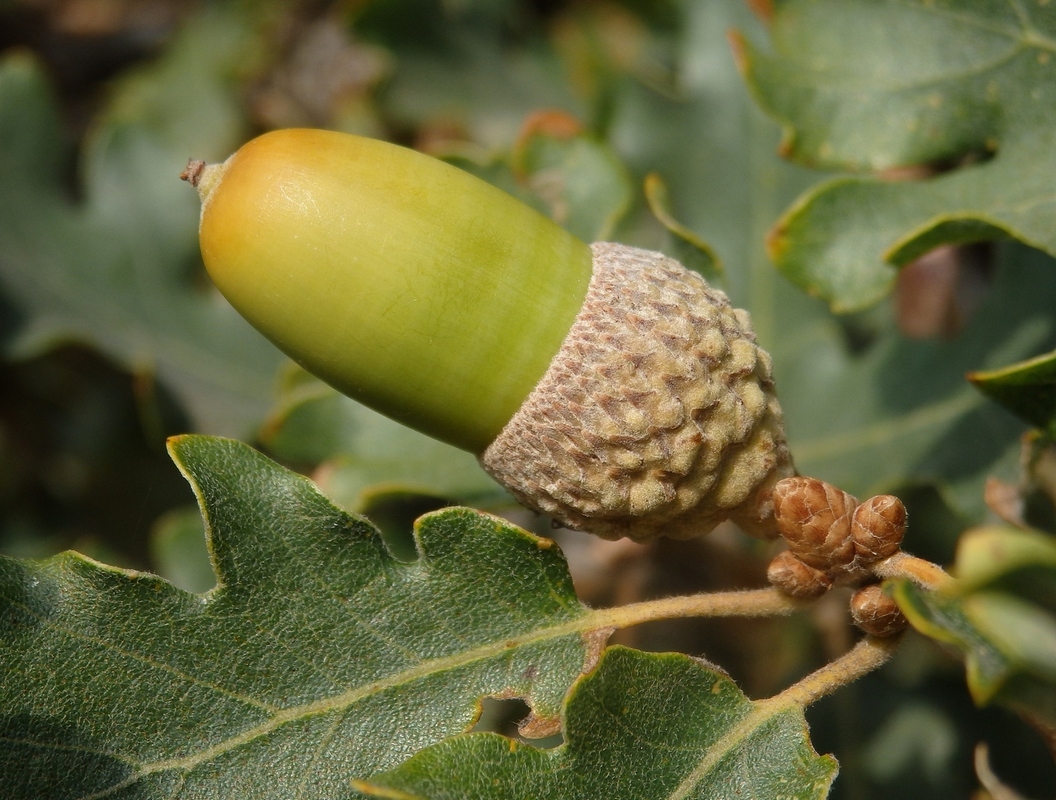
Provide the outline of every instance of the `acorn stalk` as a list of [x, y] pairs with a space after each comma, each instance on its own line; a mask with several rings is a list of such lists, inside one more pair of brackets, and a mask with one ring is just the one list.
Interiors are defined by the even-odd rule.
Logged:
[[700, 536], [728, 517], [756, 535], [776, 534], [770, 493], [777, 480], [793, 473], [767, 355], [755, 342], [747, 315], [678, 262], [657, 253], [605, 242], [589, 246], [511, 196], [441, 161], [388, 143], [332, 132], [296, 129], [273, 132], [250, 141], [220, 166], [192, 162], [185, 174], [202, 196], [200, 235], [204, 262], [217, 287], [246, 318], [296, 361], [344, 393], [416, 429], [474, 452], [487, 470], [521, 500], [565, 525], [609, 537]]

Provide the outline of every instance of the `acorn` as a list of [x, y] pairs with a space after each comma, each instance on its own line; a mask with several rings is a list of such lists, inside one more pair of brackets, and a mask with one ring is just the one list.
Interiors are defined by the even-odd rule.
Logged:
[[442, 161], [388, 143], [329, 131], [294, 129], [262, 134], [217, 166], [192, 161], [184, 175], [201, 195], [200, 242], [205, 265], [214, 283], [239, 312], [296, 362], [345, 394], [411, 427], [477, 454], [484, 468], [522, 502], [566, 526], [610, 538], [695, 537], [730, 518], [752, 535], [776, 535], [770, 494], [776, 481], [793, 473], [768, 354], [756, 344], [747, 313], [732, 307], [725, 294], [663, 254], [612, 243], [586, 245], [547, 218], [500, 190]]

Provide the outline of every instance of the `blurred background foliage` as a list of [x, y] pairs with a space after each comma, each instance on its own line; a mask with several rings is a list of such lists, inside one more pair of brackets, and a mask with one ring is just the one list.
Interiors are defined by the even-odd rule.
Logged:
[[[237, 436], [315, 479], [339, 504], [373, 518], [398, 554], [410, 559], [409, 523], [426, 510], [457, 502], [493, 511], [550, 536], [547, 523], [517, 508], [466, 454], [416, 434], [334, 393], [284, 360], [212, 290], [196, 252], [197, 197], [176, 178], [189, 157], [221, 160], [244, 140], [269, 128], [312, 125], [384, 138], [443, 157], [522, 198], [587, 240], [609, 238], [672, 253], [722, 285], [752, 316], [760, 342], [772, 352], [797, 467], [857, 494], [898, 493], [911, 509], [907, 550], [949, 564], [961, 530], [999, 517], [1053, 531], [1056, 470], [1048, 442], [964, 380], [1056, 348], [1056, 271], [1049, 256], [1015, 243], [943, 247], [904, 267], [891, 296], [866, 310], [840, 317], [781, 277], [766, 255], [767, 232], [795, 199], [827, 176], [779, 158], [780, 128], [754, 105], [727, 40], [731, 33], [765, 44], [766, 25], [742, 0], [449, 0], [198, 2], [187, 0], [6, 0], [0, 11], [0, 552], [34, 558], [72, 547], [109, 563], [155, 570], [196, 592], [213, 585], [191, 493], [163, 451], [165, 436], [189, 431]], [[1042, 738], [1004, 708], [974, 708], [958, 661], [921, 637], [910, 636], [892, 665], [810, 710], [814, 744], [842, 761], [834, 797], [961, 798], [980, 791], [972, 754], [977, 742], [989, 742], [992, 771], [1026, 797], [1052, 796], [1056, 774]], [[722, 529], [701, 542], [609, 543], [558, 530], [582, 599], [593, 605], [625, 603], [660, 595], [762, 585], [771, 548]], [[769, 695], [850, 646], [844, 596], [795, 621], [678, 621], [621, 632], [619, 641], [649, 650], [677, 649], [722, 664], [751, 696]], [[518, 710], [514, 705], [490, 708], [488, 719], [501, 728]]]

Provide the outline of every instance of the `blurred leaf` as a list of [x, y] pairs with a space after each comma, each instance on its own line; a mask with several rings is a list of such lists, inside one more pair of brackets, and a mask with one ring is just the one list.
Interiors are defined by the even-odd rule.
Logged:
[[900, 606], [915, 628], [928, 636], [956, 647], [965, 656], [969, 689], [978, 704], [1001, 703], [1030, 714], [1049, 727], [1056, 727], [1056, 539], [1037, 532], [1001, 527], [976, 529], [965, 534], [959, 545], [954, 571], [958, 579], [937, 591], [927, 591], [908, 581], [894, 582], [894, 592]]
[[539, 109], [561, 109], [575, 115], [581, 113], [583, 104], [570, 90], [563, 67], [553, 50], [545, 46], [540, 28], [530, 25], [513, 2], [447, 3], [436, 0], [401, 0], [393, 2], [370, 4], [360, 18], [357, 26], [364, 37], [387, 47], [394, 57], [393, 71], [380, 98], [386, 118], [397, 129], [424, 130], [437, 123], [464, 128], [470, 141], [488, 148], [503, 148], [515, 139], [526, 117]]
[[0, 781], [7, 799], [67, 798], [108, 795], [282, 798], [334, 797], [350, 778], [392, 767], [422, 747], [471, 726], [482, 694], [525, 696], [540, 719], [557, 715], [562, 697], [592, 652], [574, 624], [586, 612], [576, 599], [563, 558], [553, 545], [496, 519], [459, 508], [422, 517], [416, 529], [420, 558], [411, 564], [394, 561], [370, 525], [335, 508], [309, 481], [287, 472], [238, 442], [189, 435], [171, 440], [171, 452], [200, 498], [219, 586], [204, 595], [190, 595], [149, 574], [117, 570], [70, 552], [38, 563], [0, 558]]
[[648, 654], [620, 647], [608, 648], [596, 670], [580, 680], [569, 694], [563, 715], [565, 743], [552, 750], [535, 749], [493, 734], [468, 734], [426, 749], [395, 770], [355, 785], [363, 794], [405, 800], [470, 800], [478, 798], [558, 798], [574, 800], [603, 797], [642, 800], [653, 798], [825, 798], [837, 769], [832, 757], [818, 756], [809, 745], [802, 709], [777, 699], [751, 702], [724, 673], [680, 654]]
[[[1049, 259], [1020, 247], [1004, 249], [993, 287], [963, 333], [955, 340], [909, 340], [899, 336], [890, 321], [863, 353], [854, 356], [831, 329], [832, 323], [791, 329], [775, 354], [779, 388], [794, 455], [800, 472], [831, 481], [861, 498], [904, 484], [936, 483], [946, 500], [968, 518], [981, 521], [986, 511], [983, 501], [983, 484], [995, 472], [1011, 477], [1018, 472], [1022, 424], [978, 394], [964, 379], [964, 373], [984, 366], [1002, 364], [1056, 343], [1056, 327], [1050, 299], [1056, 292], [1056, 270]], [[911, 537], [922, 532], [911, 528]]]
[[618, 221], [628, 212], [632, 194], [630, 178], [624, 166], [607, 147], [581, 132], [560, 127], [552, 121], [556, 115], [568, 121], [568, 116], [543, 112], [529, 120], [512, 155], [514, 170], [545, 203], [551, 218], [582, 240], [588, 243], [609, 239]]
[[232, 74], [253, 52], [252, 28], [240, 16], [212, 11], [189, 22], [159, 62], [122, 80], [92, 131], [81, 156], [84, 202], [71, 203], [62, 184], [67, 159], [60, 145], [58, 110], [38, 66], [26, 54], [14, 53], [0, 63], [0, 177], [0, 287], [25, 321], [8, 345], [12, 353], [26, 357], [63, 339], [85, 340], [135, 371], [155, 371], [186, 405], [202, 430], [245, 433], [265, 407], [279, 355], [211, 290], [196, 289], [191, 272], [199, 262], [196, 243], [198, 200], [177, 178], [190, 154], [216, 159], [232, 149], [242, 127], [233, 99]]
[[1034, 426], [1043, 430], [1051, 437], [1056, 437], [1056, 351], [992, 371], [969, 373], [969, 380], [986, 395]]
[[931, 785], [939, 786], [948, 774], [951, 760], [955, 758], [958, 733], [953, 723], [946, 714], [931, 705], [918, 702], [909, 702], [894, 709], [867, 747], [864, 754], [865, 768], [872, 777], [881, 780], [890, 780], [917, 767]]
[[723, 267], [709, 245], [691, 230], [676, 220], [670, 208], [670, 196], [666, 185], [658, 174], [651, 173], [646, 176], [644, 187], [645, 196], [651, 212], [670, 234], [668, 238], [671, 256], [680, 261], [683, 265], [700, 273], [710, 282], [722, 281]]
[[992, 800], [1027, 800], [1023, 796], [1007, 785], [996, 775], [990, 763], [989, 754], [989, 749], [986, 743], [981, 742], [976, 747], [974, 761], [975, 769], [980, 782]]
[[1012, 237], [1056, 255], [1056, 240], [1051, 188], [1056, 166], [1049, 135], [1056, 120], [1056, 86], [1051, 41], [1056, 32], [1056, 12], [1042, 4], [979, 3], [968, 0], [883, 0], [778, 0], [770, 24], [771, 54], [741, 41], [743, 68], [757, 100], [784, 125], [783, 152], [802, 163], [827, 168], [878, 171], [945, 162], [959, 168], [928, 181], [886, 182], [862, 178], [833, 180], [804, 195], [773, 230], [769, 244], [771, 255], [788, 278], [843, 312], [872, 304], [888, 290], [899, 267], [941, 244]]
[[319, 465], [314, 477], [336, 503], [349, 511], [362, 512], [369, 494], [380, 490], [419, 493], [481, 507], [513, 501], [483, 470], [472, 454], [426, 436], [389, 419], [343, 396], [316, 379], [301, 377], [286, 388], [279, 406], [261, 432], [260, 440], [276, 457], [293, 463]]
[[[1056, 590], [1056, 538], [1037, 531], [1000, 527], [985, 527], [974, 529], [964, 534], [958, 544], [956, 567], [958, 581], [952, 589], [961, 595], [987, 588], [998, 582], [1010, 582], [1021, 591], [1027, 589], [1027, 581], [1035, 582], [1040, 589], [1046, 581], [1052, 590]], [[1056, 608], [1056, 591], [1046, 600], [1038, 599]]]
[[[963, 377], [966, 372], [1004, 364], [1056, 344], [1056, 327], [1048, 298], [1056, 293], [1056, 271], [1049, 260], [1022, 248], [1002, 248], [1004, 266], [987, 301], [962, 336], [950, 342], [908, 341], [900, 337], [888, 308], [870, 333], [866, 347], [852, 350], [845, 329], [820, 302], [806, 296], [776, 274], [762, 247], [766, 229], [817, 175], [783, 161], [774, 152], [779, 130], [750, 102], [729, 51], [725, 35], [733, 27], [760, 32], [760, 26], [743, 2], [683, 3], [683, 28], [677, 41], [677, 95], [664, 94], [629, 78], [618, 85], [609, 140], [615, 152], [633, 172], [663, 174], [670, 206], [680, 209], [679, 223], [708, 243], [726, 266], [725, 284], [733, 302], [749, 310], [758, 341], [771, 352], [792, 450], [801, 472], [834, 482], [860, 497], [906, 485], [937, 484], [947, 502], [970, 519], [983, 519], [982, 485], [989, 474], [1017, 468], [1019, 424], [975, 394]], [[621, 240], [657, 249], [669, 233], [643, 208], [621, 228]]]

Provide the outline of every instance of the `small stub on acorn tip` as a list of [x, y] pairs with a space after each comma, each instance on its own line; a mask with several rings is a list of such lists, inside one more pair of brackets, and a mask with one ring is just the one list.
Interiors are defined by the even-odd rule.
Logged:
[[206, 166], [206, 162], [202, 160], [190, 159], [185, 169], [180, 175], [180, 179], [189, 182], [191, 186], [197, 188], [201, 179], [202, 174]]

